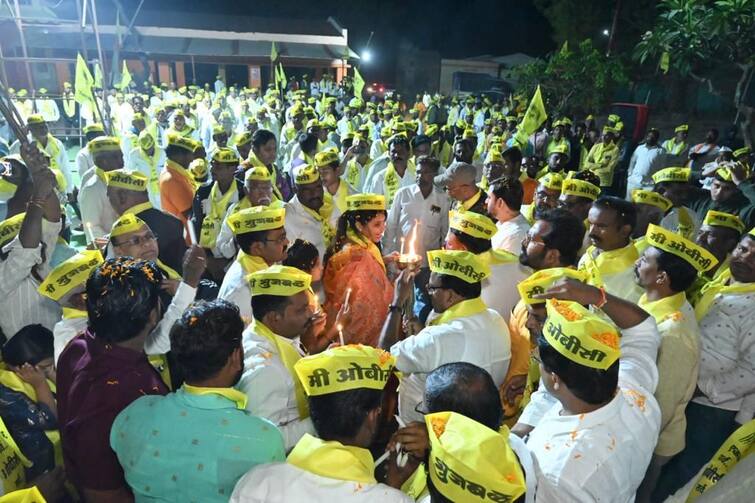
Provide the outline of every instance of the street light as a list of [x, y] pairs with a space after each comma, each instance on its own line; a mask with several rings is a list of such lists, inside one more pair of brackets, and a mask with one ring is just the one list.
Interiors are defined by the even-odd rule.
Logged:
[[372, 57], [372, 55], [369, 49], [365, 49], [362, 53], [361, 58], [365, 63], [369, 63], [371, 61]]
[[610, 33], [608, 29], [604, 29], [602, 33], [605, 36], [609, 36]]

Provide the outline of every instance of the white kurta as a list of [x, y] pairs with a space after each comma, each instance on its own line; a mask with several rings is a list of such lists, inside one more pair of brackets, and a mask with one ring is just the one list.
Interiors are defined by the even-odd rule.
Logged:
[[[310, 242], [317, 248], [321, 258], [324, 256], [327, 248], [322, 232], [320, 223], [304, 208], [297, 195], [292, 198], [286, 205], [285, 228], [288, 240], [292, 243], [298, 238]], [[335, 206], [329, 220], [330, 224], [335, 229], [340, 213]]]
[[[248, 395], [247, 410], [276, 424], [283, 435], [287, 452], [296, 444], [305, 433], [315, 434], [311, 419], [300, 419], [295, 394], [293, 377], [283, 363], [276, 349], [268, 340], [254, 332], [251, 325], [245, 329], [243, 336], [244, 360], [244, 372], [236, 388]], [[290, 340], [280, 338], [283, 343], [290, 344], [302, 355], [298, 339]]]
[[636, 148], [631, 157], [628, 169], [627, 188], [627, 199], [631, 201], [631, 192], [635, 189], [639, 189], [652, 190], [654, 186], [652, 175], [665, 167], [665, 149], [658, 145], [649, 147], [645, 144], [641, 144]]
[[62, 319], [56, 323], [53, 330], [54, 344], [54, 361], [56, 365], [60, 355], [70, 341], [78, 335], [84, 332], [87, 328], [88, 318], [85, 316], [76, 318]]
[[154, 156], [150, 159], [148, 155], [139, 147], [131, 149], [126, 160], [126, 166], [131, 170], [138, 171], [145, 175], [149, 180], [148, 187], [149, 199], [155, 209], [160, 209], [160, 198], [158, 181], [166, 160], [165, 151], [156, 145]]
[[521, 213], [512, 219], [504, 222], [497, 222], [496, 226], [498, 230], [495, 235], [491, 238], [491, 244], [494, 249], [502, 249], [518, 255], [521, 251], [521, 244], [529, 230], [530, 226], [525, 217]]
[[755, 291], [744, 293], [726, 293], [717, 295], [707, 314], [700, 320], [701, 344], [700, 365], [697, 385], [705, 396], [694, 397], [693, 401], [702, 405], [733, 411], [741, 411], [736, 420], [743, 424], [752, 418], [752, 407], [743, 407], [743, 403], [751, 404], [755, 394]]
[[78, 175], [79, 175], [81, 185], [83, 186], [86, 181], [85, 177], [89, 172], [94, 170], [94, 162], [92, 157], [89, 151], [87, 146], [85, 145], [76, 155], [75, 161]]
[[405, 374], [401, 381], [399, 396], [399, 414], [406, 422], [415, 421], [423, 421], [423, 416], [414, 410], [423, 399], [427, 374], [442, 364], [456, 362], [467, 362], [477, 365], [490, 373], [497, 387], [503, 383], [507, 372], [511, 356], [510, 347], [510, 336], [505, 320], [495, 311], [488, 309], [480, 313], [469, 316], [456, 318], [447, 323], [426, 327], [417, 334], [398, 342], [391, 347], [390, 352], [396, 359], [396, 368]]
[[427, 266], [426, 252], [431, 250], [440, 249], [448, 229], [448, 218], [451, 202], [445, 193], [435, 190], [430, 193], [428, 197], [424, 198], [417, 184], [397, 190], [394, 203], [388, 213], [386, 224], [386, 230], [382, 241], [384, 254], [388, 254], [395, 251], [401, 251], [401, 238], [404, 237], [408, 247], [408, 240], [416, 222], [420, 222], [417, 229], [416, 253], [421, 256], [423, 266]]
[[107, 187], [98, 176], [94, 175], [88, 178], [86, 182], [82, 187], [78, 197], [81, 213], [81, 218], [83, 223], [91, 223], [93, 233], [95, 237], [101, 237], [109, 233], [113, 224], [118, 217], [107, 196]]
[[414, 500], [400, 491], [381, 483], [371, 484], [327, 478], [307, 471], [287, 463], [274, 463], [256, 466], [239, 480], [230, 499], [230, 503], [291, 503], [298, 502], [325, 503], [355, 502], [364, 503], [410, 503]]
[[[637, 488], [643, 479], [655, 447], [660, 425], [660, 409], [653, 395], [658, 378], [655, 361], [660, 339], [655, 322], [651, 316], [638, 325], [622, 331], [620, 367], [618, 385], [619, 391], [610, 402], [597, 410], [586, 414], [561, 416], [563, 408], [558, 401], [539, 419], [528, 413], [528, 405], [519, 421], [536, 426], [529, 436], [527, 444], [537, 460], [536, 466], [538, 485], [536, 500], [540, 502], [633, 502]], [[533, 408], [538, 409], [537, 397], [533, 394]]]
[[248, 282], [245, 278], [246, 274], [240, 262], [235, 259], [226, 272], [219, 290], [218, 298], [226, 300], [235, 304], [239, 307], [240, 314], [246, 326], [252, 321], [251, 296], [251, 290]]
[[[387, 167], [374, 175], [370, 183], [369, 190], [364, 190], [366, 192], [383, 195], [386, 195], [385, 186], [385, 178], [387, 171]], [[416, 176], [407, 168], [402, 176], [399, 176], [399, 189], [405, 187], [409, 187], [416, 184]], [[386, 203], [388, 202], [386, 196]], [[396, 172], [396, 173], [398, 177], [398, 172]]]
[[532, 273], [531, 269], [525, 266], [521, 265], [518, 260], [497, 264], [491, 264], [491, 275], [482, 281], [482, 287], [481, 298], [489, 308], [497, 311], [508, 325], [514, 306], [520, 301], [520, 296], [516, 286], [519, 282], [529, 277]]

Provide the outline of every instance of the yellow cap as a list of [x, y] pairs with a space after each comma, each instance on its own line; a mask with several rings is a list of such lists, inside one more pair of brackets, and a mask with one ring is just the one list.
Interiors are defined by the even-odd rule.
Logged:
[[675, 255], [683, 259], [692, 265], [699, 272], [704, 272], [710, 269], [716, 265], [719, 261], [708, 250], [684, 238], [680, 235], [656, 225], [650, 224], [646, 232], [645, 241], [649, 246], [653, 246], [667, 252]]
[[234, 235], [276, 229], [283, 227], [285, 222], [285, 208], [274, 208], [267, 206], [255, 206], [255, 207], [243, 209], [235, 212], [227, 218], [228, 223]]
[[84, 250], [64, 261], [51, 271], [40, 285], [37, 291], [42, 295], [47, 297], [57, 302], [76, 287], [85, 284], [92, 270], [96, 268], [104, 262], [101, 254], [99, 250]]
[[545, 299], [538, 299], [532, 298], [536, 295], [545, 293], [554, 283], [563, 278], [570, 278], [575, 279], [581, 282], [587, 282], [589, 275], [585, 272], [570, 268], [559, 267], [540, 270], [534, 273], [524, 280], [521, 281], [516, 285], [523, 303], [528, 304], [538, 304], [545, 303]]
[[129, 171], [125, 169], [122, 169], [106, 172], [107, 186], [141, 192], [147, 191], [147, 186], [148, 180], [146, 176], [140, 172], [136, 171]]
[[550, 190], [561, 191], [562, 189], [564, 177], [559, 173], [552, 172], [548, 172], [542, 176], [538, 179], [538, 183], [546, 188]]
[[563, 182], [561, 192], [564, 195], [570, 195], [587, 198], [594, 201], [599, 197], [601, 190], [598, 186], [586, 181], [567, 177]]
[[576, 302], [549, 299], [546, 303], [547, 319], [543, 328], [543, 336], [553, 348], [565, 357], [574, 362], [587, 367], [606, 370], [620, 357], [619, 336], [614, 326]]
[[249, 144], [252, 140], [252, 133], [245, 131], [245, 132], [238, 134], [235, 139], [234, 143], [237, 147]]
[[454, 276], [469, 283], [476, 283], [481, 281], [490, 275], [490, 267], [485, 263], [476, 255], [468, 251], [446, 250], [434, 250], [427, 252], [429, 266], [431, 271], [439, 274]]
[[646, 204], [654, 206], [666, 211], [674, 205], [670, 200], [658, 193], [653, 191], [640, 189], [634, 189], [631, 193], [632, 202], [639, 204]]
[[295, 185], [303, 185], [315, 183], [320, 181], [320, 177], [319, 170], [315, 166], [309, 165], [301, 165], [293, 169], [295, 172]]
[[190, 152], [194, 152], [196, 147], [196, 143], [191, 139], [180, 135], [175, 133], [169, 133], [167, 137], [168, 145], [182, 148]]
[[310, 288], [311, 282], [311, 275], [303, 272], [296, 268], [279, 265], [274, 265], [251, 274], [247, 277], [253, 296], [260, 295], [291, 296]]
[[430, 124], [432, 125], [428, 125], [425, 131], [425, 135], [430, 137], [434, 135], [438, 132], [438, 128], [437, 124]]
[[100, 123], [94, 123], [86, 126], [82, 129], [83, 133], [88, 134], [93, 132], [97, 132], [104, 133], [104, 128], [102, 124]]
[[724, 164], [720, 164], [716, 170], [714, 175], [724, 181], [733, 183], [733, 174], [729, 165]]
[[608, 133], [615, 134], [617, 133], [617, 129], [615, 127], [607, 126], [608, 125], [604, 126], [602, 130], [602, 134], [606, 134]]
[[188, 169], [195, 181], [199, 181], [203, 179], [207, 176], [208, 172], [208, 167], [206, 159], [202, 158], [198, 158], [200, 159], [195, 159], [189, 164]]
[[383, 195], [368, 193], [360, 194], [347, 196], [346, 201], [347, 207], [347, 211], [386, 211], [386, 203], [385, 198]]
[[216, 124], [212, 126], [212, 136], [213, 136], [226, 133], [225, 132], [225, 130], [222, 125], [218, 124]]
[[253, 166], [246, 170], [244, 180], [247, 181], [272, 181], [272, 176], [269, 170], [264, 166]]
[[503, 158], [500, 149], [491, 147], [486, 156], [483, 164], [496, 163], [503, 163]]
[[304, 389], [308, 396], [317, 396], [358, 389], [368, 389], [383, 390], [395, 366], [395, 358], [389, 353], [383, 350], [359, 344], [334, 347], [318, 354], [302, 358], [295, 363], [294, 369]]
[[449, 227], [464, 233], [472, 237], [483, 239], [491, 239], [496, 233], [498, 229], [493, 221], [486, 216], [470, 211], [458, 211], [452, 210], [449, 214]]
[[18, 235], [25, 213], [21, 213], [0, 222], [0, 246], [2, 246], [13, 240]]
[[733, 157], [735, 158], [739, 157], [743, 155], [748, 155], [751, 153], [751, 149], [748, 147], [743, 147], [739, 149], [738, 149], [733, 152]]
[[673, 167], [668, 167], [660, 170], [651, 176], [654, 182], [655, 183], [670, 182], [677, 182], [684, 183], [689, 181], [691, 174], [691, 168]]
[[118, 138], [110, 136], [101, 136], [93, 139], [87, 143], [87, 148], [92, 155], [109, 152], [121, 152], [121, 146], [120, 141]]
[[475, 139], [477, 138], [477, 134], [474, 129], [470, 128], [466, 128], [463, 133], [462, 137], [466, 140], [467, 139]]
[[27, 117], [27, 125], [41, 124], [45, 124], [45, 120], [41, 114], [32, 114]]
[[568, 149], [568, 145], [565, 143], [560, 143], [554, 147], [550, 150], [550, 154], [557, 153], [562, 154], [568, 157], [569, 154]]
[[509, 430], [504, 425], [500, 431], [495, 431], [463, 415], [452, 412], [439, 412], [426, 415], [425, 420], [430, 441], [430, 456], [428, 467], [431, 481], [436, 490], [451, 501], [462, 502], [492, 502], [515, 501], [526, 492], [526, 484], [523, 471], [516, 455], [509, 444]]
[[115, 237], [130, 233], [139, 231], [143, 226], [147, 226], [145, 222], [134, 214], [130, 213], [126, 213], [117, 219], [111, 228], [110, 237]]
[[331, 164], [335, 162], [339, 162], [339, 156], [337, 148], [329, 148], [317, 153], [316, 153], [314, 158], [315, 166], [319, 168], [323, 167], [327, 167]]
[[233, 163], [237, 165], [240, 160], [238, 155], [235, 150], [225, 147], [224, 148], [220, 148], [215, 151], [212, 157], [212, 161], [220, 163]]
[[674, 129], [674, 132], [687, 132], [689, 129], [689, 125], [687, 124], [681, 124]]
[[713, 210], [709, 210], [706, 215], [703, 221], [703, 225], [728, 227], [735, 230], [740, 233], [743, 233], [745, 229], [745, 224], [737, 215]]

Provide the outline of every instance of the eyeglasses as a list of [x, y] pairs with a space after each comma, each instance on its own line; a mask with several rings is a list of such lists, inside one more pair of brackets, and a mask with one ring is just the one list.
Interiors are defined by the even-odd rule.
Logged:
[[287, 236], [285, 232], [278, 238], [274, 239], [265, 239], [262, 241], [266, 242], [270, 242], [278, 244], [281, 244], [287, 240]]
[[439, 289], [443, 289], [445, 287], [439, 286], [437, 286], [428, 284], [426, 287], [428, 294], [431, 294]]
[[158, 240], [158, 236], [150, 232], [142, 236], [136, 236], [130, 239], [121, 241], [117, 243], [111, 241], [114, 246], [140, 246]]
[[535, 245], [541, 245], [545, 246], [545, 243], [542, 241], [537, 241], [533, 240], [536, 239], [528, 233], [523, 237], [522, 244], [525, 248], [531, 243]]

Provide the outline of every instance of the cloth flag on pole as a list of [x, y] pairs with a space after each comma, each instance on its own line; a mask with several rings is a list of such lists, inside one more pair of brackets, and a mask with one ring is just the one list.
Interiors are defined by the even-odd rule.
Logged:
[[354, 77], [353, 81], [354, 91], [354, 95], [359, 98], [361, 98], [363, 89], [365, 85], [365, 82], [357, 68], [355, 66], [354, 71]]
[[121, 79], [119, 87], [121, 90], [125, 90], [132, 81], [132, 77], [130, 73], [125, 60], [122, 63], [122, 68]]
[[76, 71], [75, 75], [74, 98], [80, 105], [89, 104], [93, 104], [92, 88], [94, 83], [94, 79], [91, 74], [81, 54], [77, 54], [77, 58]]
[[280, 84], [280, 86], [285, 88], [287, 84], [287, 79], [283, 68], [282, 63], [279, 63], [278, 68], [278, 77]]
[[669, 69], [670, 61], [670, 55], [668, 51], [664, 51], [661, 56], [660, 63], [660, 68], [663, 72], [664, 74], [668, 73]]
[[96, 64], [95, 62], [94, 77], [94, 87], [101, 89], [103, 89], [103, 75], [101, 67], [99, 62], [97, 62]]
[[270, 60], [271, 62], [275, 62], [278, 58], [278, 53], [276, 45], [276, 44], [273, 40], [271, 47]]
[[522, 122], [518, 127], [514, 139], [517, 145], [522, 149], [526, 146], [529, 138], [543, 123], [547, 117], [542, 98], [540, 86], [538, 86], [529, 104]]

